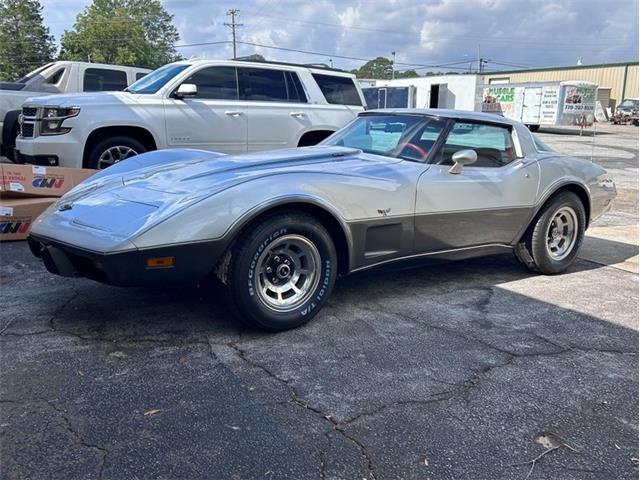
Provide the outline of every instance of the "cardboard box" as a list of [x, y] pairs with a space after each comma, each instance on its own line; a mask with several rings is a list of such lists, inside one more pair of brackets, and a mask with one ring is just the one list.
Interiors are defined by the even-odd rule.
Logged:
[[0, 241], [15, 240], [21, 240], [26, 239], [31, 225], [36, 218], [48, 207], [58, 199], [54, 197], [42, 198], [4, 198], [0, 199]]
[[0, 196], [7, 197], [59, 197], [96, 172], [96, 170], [58, 167], [49, 167], [33, 165], [13, 164], [0, 164], [1, 175], [0, 180]]

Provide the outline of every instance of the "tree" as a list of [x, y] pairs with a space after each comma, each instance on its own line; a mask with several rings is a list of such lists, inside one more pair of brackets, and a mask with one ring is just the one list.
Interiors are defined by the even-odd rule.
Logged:
[[45, 64], [51, 60], [55, 53], [54, 39], [50, 34], [48, 28], [44, 26], [41, 13], [42, 7], [38, 0], [0, 0], [0, 80], [11, 81], [16, 80], [33, 70]]
[[420, 76], [415, 70], [397, 71], [393, 72], [393, 61], [384, 57], [378, 57], [367, 62], [358, 69], [351, 70], [351, 73], [353, 73], [359, 78], [383, 79], [400, 78], [411, 78]]
[[164, 8], [159, 0], [95, 0], [84, 11], [77, 15], [73, 30], [65, 31], [61, 39], [61, 51], [60, 55], [61, 59], [87, 61], [155, 68], [180, 58], [175, 49], [174, 44], [180, 37], [172, 22], [173, 18]]

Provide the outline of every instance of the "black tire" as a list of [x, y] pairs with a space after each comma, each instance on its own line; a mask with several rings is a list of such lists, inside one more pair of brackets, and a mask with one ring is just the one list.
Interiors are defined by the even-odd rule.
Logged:
[[527, 126], [531, 132], [535, 132], [539, 130], [540, 126], [541, 125], [527, 125]]
[[98, 161], [103, 154], [111, 148], [120, 146], [132, 149], [137, 155], [146, 152], [147, 148], [139, 141], [133, 138], [125, 136], [116, 136], [106, 138], [98, 142], [90, 151], [85, 161], [85, 168], [99, 169], [106, 168], [104, 163]]
[[[287, 211], [270, 215], [253, 224], [242, 233], [232, 253], [228, 271], [227, 284], [232, 303], [241, 319], [258, 328], [273, 331], [280, 331], [297, 327], [311, 320], [319, 311], [331, 293], [337, 274], [337, 256], [332, 238], [322, 224], [312, 216], [298, 211]], [[277, 300], [269, 296], [278, 286], [285, 289], [292, 284], [303, 293], [295, 303], [296, 291], [286, 300], [292, 302], [288, 308], [268, 304]], [[283, 265], [293, 265], [289, 271], [290, 276], [280, 278], [274, 271], [287, 272]], [[316, 265], [311, 276], [299, 273], [305, 271], [303, 261], [308, 266]], [[303, 253], [308, 249], [306, 260], [291, 254], [297, 248]], [[293, 290], [289, 289], [282, 294], [281, 300]], [[261, 293], [261, 284], [270, 293]], [[268, 280], [266, 271], [274, 272], [269, 274], [275, 276]], [[296, 273], [299, 275], [297, 283], [293, 283]]]
[[[584, 206], [578, 196], [571, 192], [566, 191], [555, 195], [546, 202], [534, 219], [516, 250], [516, 257], [531, 270], [550, 275], [561, 273], [567, 269], [575, 259], [583, 241], [586, 224], [586, 215]], [[557, 225], [557, 215], [561, 215], [559, 220], [574, 224], [575, 235], [572, 240], [563, 240], [570, 227], [553, 228]], [[555, 238], [551, 233], [555, 233], [560, 242], [555, 251], [548, 244], [549, 240], [553, 242]], [[562, 251], [565, 246], [567, 251]]]

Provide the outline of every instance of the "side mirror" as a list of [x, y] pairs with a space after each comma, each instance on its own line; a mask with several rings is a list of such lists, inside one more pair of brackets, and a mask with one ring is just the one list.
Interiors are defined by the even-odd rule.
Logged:
[[455, 164], [449, 169], [449, 173], [454, 174], [459, 174], [463, 171], [463, 166], [466, 165], [471, 164], [477, 161], [477, 154], [474, 150], [470, 149], [466, 149], [455, 152], [452, 156], [452, 160]]
[[196, 84], [182, 83], [174, 93], [174, 97], [180, 99], [187, 97], [193, 97], [197, 95], [197, 88]]

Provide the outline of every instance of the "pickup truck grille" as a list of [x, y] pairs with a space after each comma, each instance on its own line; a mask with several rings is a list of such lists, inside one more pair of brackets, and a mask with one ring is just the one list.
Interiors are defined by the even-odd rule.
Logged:
[[22, 109], [22, 113], [24, 117], [35, 117], [37, 113], [37, 108], [35, 107], [23, 107]]
[[21, 126], [21, 136], [24, 137], [33, 137], [34, 133], [34, 124], [30, 123], [23, 123]]

